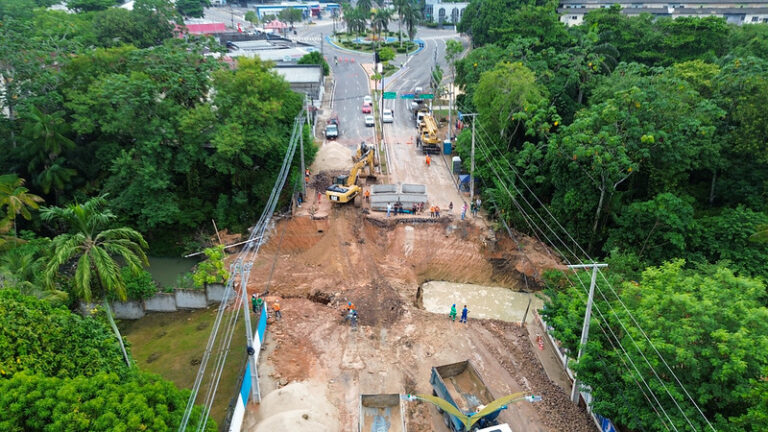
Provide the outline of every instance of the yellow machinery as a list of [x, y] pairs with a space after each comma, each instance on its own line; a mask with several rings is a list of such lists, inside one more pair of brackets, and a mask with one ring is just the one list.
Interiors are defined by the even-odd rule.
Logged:
[[417, 144], [421, 145], [423, 154], [432, 153], [439, 153], [440, 149], [441, 141], [438, 136], [438, 131], [437, 124], [434, 118], [431, 114], [424, 115], [419, 125], [419, 135], [417, 139]]
[[329, 186], [326, 190], [326, 194], [329, 200], [336, 203], [347, 203], [354, 200], [356, 207], [360, 207], [362, 203], [360, 196], [362, 188], [356, 184], [360, 172], [367, 166], [369, 170], [368, 175], [373, 177], [375, 162], [375, 152], [373, 146], [361, 142], [361, 146], [357, 151], [356, 156], [353, 157], [354, 164], [350, 171], [349, 175], [337, 177], [333, 185]]

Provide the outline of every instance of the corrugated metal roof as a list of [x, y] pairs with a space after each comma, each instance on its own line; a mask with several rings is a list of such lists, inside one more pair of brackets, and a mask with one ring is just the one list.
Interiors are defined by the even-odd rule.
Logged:
[[186, 24], [185, 26], [189, 34], [207, 34], [222, 33], [227, 31], [226, 24], [222, 23], [204, 23], [202, 24]]

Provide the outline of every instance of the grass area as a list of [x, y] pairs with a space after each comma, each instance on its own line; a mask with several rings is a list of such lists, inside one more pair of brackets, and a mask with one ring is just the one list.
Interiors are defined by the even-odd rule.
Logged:
[[[169, 313], [150, 313], [140, 320], [120, 322], [120, 330], [130, 343], [132, 353], [137, 365], [143, 370], [161, 375], [165, 379], [172, 381], [180, 388], [192, 389], [204, 351], [218, 310], [216, 306], [207, 309]], [[240, 375], [244, 369], [246, 357], [245, 348], [245, 328], [241, 313], [236, 326], [229, 352], [211, 411], [211, 416], [217, 423], [221, 429], [227, 413], [228, 406], [237, 393]], [[197, 403], [204, 401], [210, 382], [210, 374], [216, 359], [220, 342], [223, 338], [228, 315], [225, 315], [206, 372], [206, 377], [199, 391]]]

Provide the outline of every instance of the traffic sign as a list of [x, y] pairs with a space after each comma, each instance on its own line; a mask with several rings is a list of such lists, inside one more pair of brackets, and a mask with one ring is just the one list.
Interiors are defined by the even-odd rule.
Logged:
[[414, 99], [415, 97], [415, 95], [413, 94], [403, 94], [399, 97], [402, 99]]
[[383, 92], [383, 94], [382, 98], [385, 99], [396, 99], [396, 92]]
[[432, 94], [421, 94], [419, 97], [422, 99], [434, 99], [434, 95]]

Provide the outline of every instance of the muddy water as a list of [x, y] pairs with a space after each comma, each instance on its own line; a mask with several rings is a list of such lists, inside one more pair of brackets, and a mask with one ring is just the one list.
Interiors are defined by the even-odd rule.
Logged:
[[430, 312], [448, 315], [452, 304], [456, 304], [458, 321], [461, 315], [462, 308], [466, 304], [469, 310], [468, 319], [491, 318], [513, 322], [521, 322], [529, 301], [531, 299], [531, 309], [528, 314], [526, 322], [532, 322], [532, 311], [541, 308], [543, 304], [543, 300], [534, 294], [516, 292], [506, 288], [469, 284], [438, 281], [433, 281], [422, 284], [422, 299], [424, 308]]
[[191, 270], [199, 261], [195, 259], [189, 258], [150, 257], [148, 259], [150, 266], [148, 270], [152, 276], [153, 280], [157, 283], [160, 288], [171, 287], [176, 287], [178, 277]]

